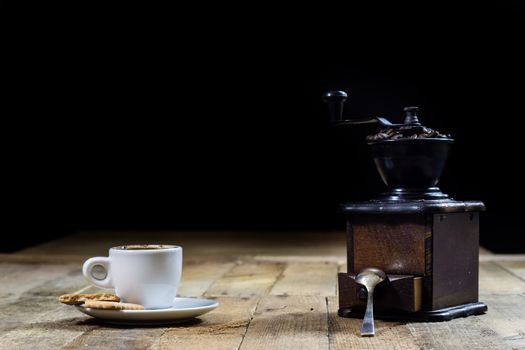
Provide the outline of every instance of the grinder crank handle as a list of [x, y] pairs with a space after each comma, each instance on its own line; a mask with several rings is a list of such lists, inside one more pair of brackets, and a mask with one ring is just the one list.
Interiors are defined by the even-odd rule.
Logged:
[[355, 125], [360, 124], [379, 123], [383, 127], [398, 127], [404, 124], [393, 124], [387, 119], [383, 117], [377, 117], [358, 119], [343, 119], [343, 114], [344, 104], [348, 96], [346, 92], [342, 91], [329, 91], [323, 95], [323, 101], [327, 103], [329, 111], [330, 121], [331, 124], [340, 125]]
[[364, 318], [362, 323], [361, 332], [361, 336], [374, 336], [375, 332], [374, 326], [373, 305], [373, 295], [375, 286], [383, 281], [387, 278], [386, 274], [382, 270], [375, 268], [365, 268], [355, 277], [355, 282], [365, 287], [367, 291], [367, 305]]

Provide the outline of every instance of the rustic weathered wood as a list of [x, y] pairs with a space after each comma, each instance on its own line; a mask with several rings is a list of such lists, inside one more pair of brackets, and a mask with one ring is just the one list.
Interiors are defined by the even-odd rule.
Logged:
[[[273, 262], [282, 263], [331, 263], [340, 265], [342, 264], [346, 264], [346, 259], [338, 254], [334, 255], [327, 255], [329, 256], [316, 255], [258, 255], [252, 258], [255, 261]], [[250, 260], [252, 256], [242, 256], [239, 258], [243, 259]]]
[[[184, 296], [201, 296], [217, 298], [222, 306], [191, 322], [165, 327], [124, 327], [108, 326], [57, 302], [56, 296], [70, 292], [91, 292], [97, 290], [87, 285], [80, 271], [82, 261], [94, 251], [107, 252], [107, 241], [120, 242], [120, 237], [103, 238], [85, 243], [84, 233], [65, 239], [61, 249], [59, 240], [28, 252], [0, 256], [0, 349], [151, 349], [326, 349], [516, 349], [525, 348], [525, 281], [522, 274], [525, 269], [525, 256], [510, 256], [485, 253], [480, 266], [480, 300], [488, 303], [488, 314], [439, 323], [401, 323], [376, 321], [376, 336], [372, 338], [359, 337], [360, 320], [337, 317], [338, 301], [332, 291], [336, 290], [336, 272], [346, 272], [345, 239], [343, 234], [310, 234], [299, 241], [288, 239], [279, 240], [263, 238], [261, 242], [244, 232], [244, 240], [227, 244], [221, 236], [199, 241], [193, 236], [187, 237], [179, 233], [171, 241], [189, 242], [191, 249], [185, 249], [185, 266], [179, 295]], [[151, 235], [135, 233], [128, 242], [151, 241]], [[163, 233], [159, 237], [171, 237]], [[82, 250], [84, 242], [88, 249]]]
[[244, 335], [254, 313], [259, 299], [255, 298], [219, 297], [218, 299], [220, 306], [216, 310], [205, 317], [200, 318], [200, 322], [191, 323], [174, 327], [167, 328], [163, 334], [159, 337], [158, 341], [153, 344], [149, 350], [172, 349], [182, 350], [185, 349], [193, 349], [197, 350], [209, 348], [212, 349], [238, 349], [244, 337]]
[[525, 259], [519, 261], [518, 260], [514, 261], [498, 261], [497, 264], [525, 282]]
[[181, 245], [184, 249], [184, 261], [200, 260], [204, 258], [209, 261], [220, 259], [224, 261], [242, 255], [254, 256], [259, 255], [288, 256], [338, 256], [343, 257], [346, 253], [345, 234], [341, 231], [332, 231], [316, 232], [309, 231], [301, 232], [301, 239], [297, 240], [296, 235], [288, 232], [217, 232], [213, 231], [183, 232], [135, 232], [131, 231], [121, 232], [88, 231], [79, 233], [22, 250], [16, 254], [28, 259], [36, 259], [40, 256], [57, 256], [62, 258], [81, 255], [82, 259], [99, 255], [106, 256], [110, 247], [125, 244], [137, 244], [150, 242]]
[[58, 349], [71, 342], [75, 339], [91, 329], [98, 327], [95, 323], [88, 321], [80, 314], [74, 308], [62, 305], [57, 306], [54, 300], [54, 308], [50, 308], [47, 312], [35, 315], [27, 311], [27, 315], [32, 317], [23, 322], [19, 322], [17, 326], [7, 331], [0, 330], [0, 349], [26, 349], [30, 350], [39, 349]]
[[21, 267], [15, 271], [0, 277], [0, 302], [19, 297], [21, 294], [49, 281], [63, 276], [75, 270], [79, 271], [78, 265], [61, 265], [50, 264], [48, 265], [31, 264], [27, 265], [21, 265]]
[[[75, 279], [78, 275], [79, 269], [77, 265], [38, 265], [30, 264], [28, 265], [22, 265], [16, 272], [10, 273], [0, 277], [0, 316], [4, 316], [8, 310], [13, 309], [12, 305], [21, 299], [30, 299], [33, 297], [39, 297], [48, 296], [53, 293], [45, 288], [47, 283], [56, 279], [62, 278], [69, 273], [73, 273]], [[43, 288], [37, 288], [43, 284]], [[86, 282], [82, 281], [83, 285]], [[53, 290], [58, 292], [58, 289]]]
[[431, 294], [430, 306], [434, 310], [478, 301], [478, 274], [479, 252], [479, 212], [461, 213], [433, 214], [432, 243], [432, 280], [426, 285], [430, 286]]
[[348, 268], [346, 263], [342, 264], [338, 266], [338, 271], [339, 273], [343, 273], [348, 272]]
[[[423, 277], [423, 310], [437, 310], [453, 306], [478, 302], [479, 220], [479, 212], [462, 212], [455, 213], [384, 215], [348, 215], [348, 228], [347, 239], [349, 272], [356, 273], [367, 267], [376, 267], [389, 274], [412, 275]], [[354, 304], [355, 300], [343, 300], [343, 304]]]
[[401, 323], [393, 322], [385, 322], [380, 320], [376, 320], [375, 325], [376, 337], [360, 337], [361, 320], [348, 318], [344, 318], [337, 316], [337, 311], [339, 307], [337, 298], [328, 296], [327, 301], [328, 307], [329, 341], [331, 350], [363, 349], [378, 350], [388, 349], [397, 350], [404, 350], [421, 349], [416, 343], [416, 339], [412, 336], [407, 326]]
[[16, 287], [17, 281], [16, 276], [31, 277], [33, 281], [24, 281], [25, 289], [11, 288], [18, 293], [2, 300], [0, 307], [0, 334], [0, 348], [13, 349], [34, 349], [36, 344], [44, 343], [49, 348], [57, 348], [83, 333], [88, 328], [84, 327], [70, 327], [70, 325], [85, 319], [74, 308], [65, 306], [57, 301], [57, 296], [66, 293], [75, 292], [82, 292], [94, 288], [86, 286], [86, 282], [77, 265], [53, 266], [47, 271], [44, 265], [38, 266], [31, 264], [22, 264], [15, 274], [5, 275], [3, 288]]
[[307, 295], [330, 296], [336, 296], [337, 265], [330, 263], [290, 263], [284, 270], [281, 277], [275, 284], [269, 294], [276, 295]]
[[485, 255], [493, 255], [493, 253], [489, 250], [483, 247], [479, 247], [479, 254], [480, 256]]
[[259, 304], [241, 345], [240, 349], [300, 349], [304, 350], [313, 349], [329, 349], [328, 338], [327, 310], [326, 297], [308, 296], [265, 296]]
[[98, 326], [85, 331], [63, 347], [63, 349], [148, 349], [156, 343], [158, 343], [159, 339], [165, 331], [165, 328], [140, 327], [116, 327]]
[[208, 290], [204, 296], [226, 296], [249, 297], [261, 296], [267, 294], [278, 278], [281, 274], [284, 268], [284, 264], [270, 263], [241, 263], [236, 265], [228, 272], [215, 282]]
[[479, 259], [481, 263], [482, 262], [492, 262], [494, 261], [499, 262], [516, 261], [521, 262], [525, 261], [525, 255], [523, 254], [511, 254], [507, 255], [503, 254], [487, 254], [483, 255], [480, 255]]
[[525, 292], [525, 281], [521, 280], [514, 275], [499, 264], [495, 262], [482, 262], [480, 265], [480, 291], [487, 293], [510, 294], [517, 294]]
[[487, 329], [497, 334], [499, 338], [504, 340], [508, 347], [514, 349], [525, 349], [525, 294], [504, 295], [492, 294], [484, 294], [481, 295], [483, 299], [489, 306], [489, 311], [484, 317], [480, 317], [480, 319]]
[[458, 318], [447, 322], [427, 323], [409, 323], [407, 326], [416, 343], [423, 349], [449, 350], [450, 349], [469, 349], [483, 350], [487, 349], [496, 350], [508, 349], [503, 340], [498, 334], [483, 324], [482, 319], [483, 316], [472, 316], [468, 318]]
[[348, 272], [358, 272], [364, 268], [373, 266], [381, 269], [387, 273], [398, 274], [410, 274], [422, 276], [426, 273], [425, 258], [425, 240], [430, 237], [431, 231], [425, 215], [383, 216], [375, 216], [373, 220], [368, 216], [357, 216], [349, 218], [353, 228], [353, 247], [354, 269]]
[[214, 282], [220, 278], [234, 266], [233, 262], [226, 263], [210, 262], [202, 262], [198, 263], [191, 263], [185, 264], [183, 271], [181, 282], [178, 292], [178, 296], [189, 297], [199, 297], [205, 293]]

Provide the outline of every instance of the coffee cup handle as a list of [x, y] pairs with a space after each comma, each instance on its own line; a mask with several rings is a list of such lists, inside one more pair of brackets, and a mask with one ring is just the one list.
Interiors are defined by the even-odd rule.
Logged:
[[[98, 287], [106, 289], [111, 289], [113, 288], [110, 271], [110, 262], [108, 257], [92, 257], [84, 262], [83, 267], [83, 273], [85, 277], [89, 282]], [[97, 276], [94, 276], [94, 272], [93, 269], [97, 266], [101, 266], [105, 272], [105, 276], [102, 278], [97, 278]]]

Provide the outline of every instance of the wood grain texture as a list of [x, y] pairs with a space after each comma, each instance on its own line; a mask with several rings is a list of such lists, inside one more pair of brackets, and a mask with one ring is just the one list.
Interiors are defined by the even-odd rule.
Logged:
[[480, 288], [480, 292], [506, 294], [517, 294], [525, 292], [525, 282], [507, 270], [499, 264], [495, 262], [480, 262], [480, 277], [479, 282]]
[[524, 260], [508, 261], [498, 261], [497, 264], [505, 269], [520, 279], [525, 282], [525, 258]]
[[286, 266], [281, 277], [275, 284], [271, 290], [270, 294], [275, 295], [306, 295], [329, 296], [336, 296], [337, 265], [332, 263], [291, 263]]
[[349, 272], [358, 272], [364, 268], [373, 266], [379, 268], [387, 273], [400, 274], [425, 275], [425, 241], [431, 234], [431, 229], [427, 222], [426, 215], [404, 215], [402, 216], [378, 216], [373, 218], [357, 216], [349, 219], [353, 228], [353, 242], [354, 270], [350, 269]]
[[126, 244], [140, 244], [146, 242], [161, 242], [165, 244], [176, 244], [184, 247], [184, 259], [185, 263], [191, 260], [200, 260], [204, 258], [208, 261], [219, 259], [231, 261], [239, 255], [247, 255], [251, 256], [262, 255], [299, 256], [337, 256], [344, 257], [346, 253], [345, 235], [343, 230], [339, 231], [307, 231], [301, 232], [301, 240], [297, 240], [296, 236], [288, 232], [268, 231], [251, 232], [235, 231], [218, 232], [214, 231], [196, 231], [180, 232], [158, 231], [133, 231], [119, 232], [89, 231], [81, 232], [20, 251], [16, 255], [24, 259], [38, 260], [50, 256], [64, 257], [79, 256], [85, 259], [92, 256], [106, 256], [110, 247]]
[[493, 253], [489, 250], [483, 247], [479, 247], [479, 254], [480, 256], [485, 255], [493, 255]]
[[266, 295], [281, 274], [285, 266], [283, 264], [260, 262], [253, 263], [250, 262], [246, 263], [237, 263], [230, 271], [225, 274], [212, 285], [205, 294], [205, 296], [225, 296], [252, 297]]
[[75, 270], [79, 271], [79, 267], [78, 265], [34, 264], [23, 264], [15, 272], [7, 273], [6, 275], [0, 276], [0, 301], [6, 301], [6, 299], [14, 299], [19, 297], [23, 293], [52, 280], [63, 276]]
[[376, 337], [360, 337], [361, 320], [356, 319], [344, 318], [337, 316], [338, 304], [337, 298], [333, 297], [327, 297], [329, 333], [330, 350], [362, 349], [379, 350], [387, 349], [398, 350], [411, 350], [420, 349], [406, 325], [399, 323], [376, 320], [375, 325], [376, 333]]
[[433, 310], [463, 304], [478, 302], [479, 274], [479, 213], [449, 213], [433, 215], [432, 236], [432, 254], [431, 281], [425, 281], [431, 292], [429, 303]]
[[85, 322], [93, 325], [68, 343], [64, 348], [69, 349], [87, 348], [92, 349], [163, 349], [203, 349], [207, 348], [220, 349], [237, 349], [242, 340], [248, 324], [255, 310], [258, 299], [227, 297], [217, 298], [220, 305], [215, 311], [192, 321], [165, 327], [120, 327], [116, 326], [110, 327], [89, 320]]
[[20, 324], [24, 324], [38, 318], [41, 315], [59, 309], [61, 306], [57, 299], [58, 295], [64, 294], [71, 291], [75, 291], [84, 286], [86, 282], [77, 267], [68, 265], [62, 266], [52, 266], [48, 269], [43, 266], [37, 266], [32, 265], [25, 265], [15, 273], [4, 276], [0, 284], [0, 331], [6, 331], [17, 328]]
[[61, 349], [148, 349], [158, 342], [165, 330], [164, 328], [140, 327], [118, 327], [96, 326], [84, 332], [65, 345]]
[[348, 272], [348, 268], [346, 263], [339, 265], [338, 268], [338, 273], [344, 273]]
[[226, 273], [231, 270], [234, 265], [233, 262], [226, 263], [214, 262], [203, 262], [195, 263], [196, 262], [185, 264], [182, 275], [181, 283], [178, 291], [178, 295], [184, 297], [199, 297], [203, 295], [215, 281], [219, 279]]
[[[0, 349], [34, 349], [36, 344], [42, 344], [43, 348], [57, 348], [79, 336], [89, 328], [81, 323], [86, 318], [81, 315], [72, 307], [58, 303], [57, 296], [72, 291], [94, 290], [94, 288], [85, 288], [86, 282], [77, 266], [64, 266], [58, 269], [52, 266], [49, 272], [32, 264], [24, 264], [20, 270], [22, 276], [34, 276], [26, 272], [31, 270], [41, 275], [31, 281], [23, 281], [26, 288], [12, 288], [20, 293], [13, 302], [13, 297], [4, 299], [0, 307]], [[13, 287], [14, 281], [9, 281], [9, 285]], [[57, 271], [63, 274], [56, 277]], [[80, 322], [80, 326], [74, 326]]]
[[98, 326], [93, 322], [88, 320], [75, 309], [69, 306], [53, 304], [56, 307], [50, 307], [47, 312], [37, 314], [27, 313], [33, 317], [27, 319], [23, 322], [19, 322], [16, 327], [12, 327], [9, 331], [0, 332], [0, 349], [26, 349], [30, 350], [39, 349], [58, 349], [71, 342], [84, 333]]
[[168, 328], [162, 334], [159, 338], [158, 342], [154, 343], [149, 350], [172, 349], [204, 349], [208, 348], [217, 349], [238, 349], [244, 337], [248, 325], [251, 320], [256, 308], [259, 298], [218, 297], [220, 305], [215, 311], [207, 315], [200, 317], [199, 321]]
[[[221, 307], [190, 322], [166, 327], [124, 327], [108, 326], [80, 313], [73, 307], [61, 305], [55, 298], [60, 294], [75, 292], [94, 292], [98, 289], [87, 286], [80, 270], [82, 260], [94, 251], [107, 252], [107, 242], [120, 240], [112, 236], [88, 242], [86, 250], [82, 250], [83, 235], [65, 238], [62, 248], [59, 240], [31, 250], [36, 253], [0, 254], [0, 349], [151, 349], [339, 349], [525, 349], [525, 282], [523, 278], [524, 256], [485, 254], [480, 267], [480, 300], [488, 303], [488, 314], [440, 323], [402, 323], [377, 321], [375, 338], [363, 338], [359, 336], [360, 320], [337, 317], [338, 304], [336, 295], [326, 295], [336, 288], [336, 271], [346, 271], [344, 236], [319, 233], [316, 237], [311, 233], [299, 242], [291, 240], [258, 240], [245, 233], [242, 240], [231, 243], [210, 236], [199, 242], [179, 234], [171, 239], [194, 243], [185, 253], [185, 266], [180, 294], [187, 296], [205, 296], [219, 299]], [[148, 233], [131, 236], [133, 242], [149, 241]], [[187, 256], [193, 250], [197, 255]], [[72, 255], [71, 246], [77, 250]]]
[[266, 296], [260, 302], [249, 326], [240, 348], [241, 350], [246, 349], [300, 349], [304, 350], [329, 348], [326, 299], [322, 297], [310, 296]]
[[446, 350], [453, 349], [484, 350], [489, 349], [493, 350], [508, 349], [503, 340], [496, 332], [485, 325], [482, 321], [483, 316], [472, 316], [467, 318], [459, 318], [447, 322], [427, 323], [409, 323], [407, 326], [416, 343], [421, 349]]
[[480, 319], [488, 330], [497, 334], [499, 338], [503, 339], [509, 348], [516, 349], [525, 349], [525, 294], [509, 295], [487, 294], [483, 294], [482, 298], [489, 306], [489, 312]]

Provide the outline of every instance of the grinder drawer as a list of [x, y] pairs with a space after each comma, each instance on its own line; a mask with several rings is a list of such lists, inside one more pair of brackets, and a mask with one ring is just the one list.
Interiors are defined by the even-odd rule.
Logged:
[[[374, 309], [378, 310], [412, 312], [420, 311], [422, 308], [422, 296], [423, 278], [419, 276], [387, 274], [387, 279], [376, 286], [374, 293]], [[356, 273], [338, 273], [339, 291], [339, 304], [340, 308], [365, 309], [367, 293], [363, 286], [360, 285], [355, 282]]]

